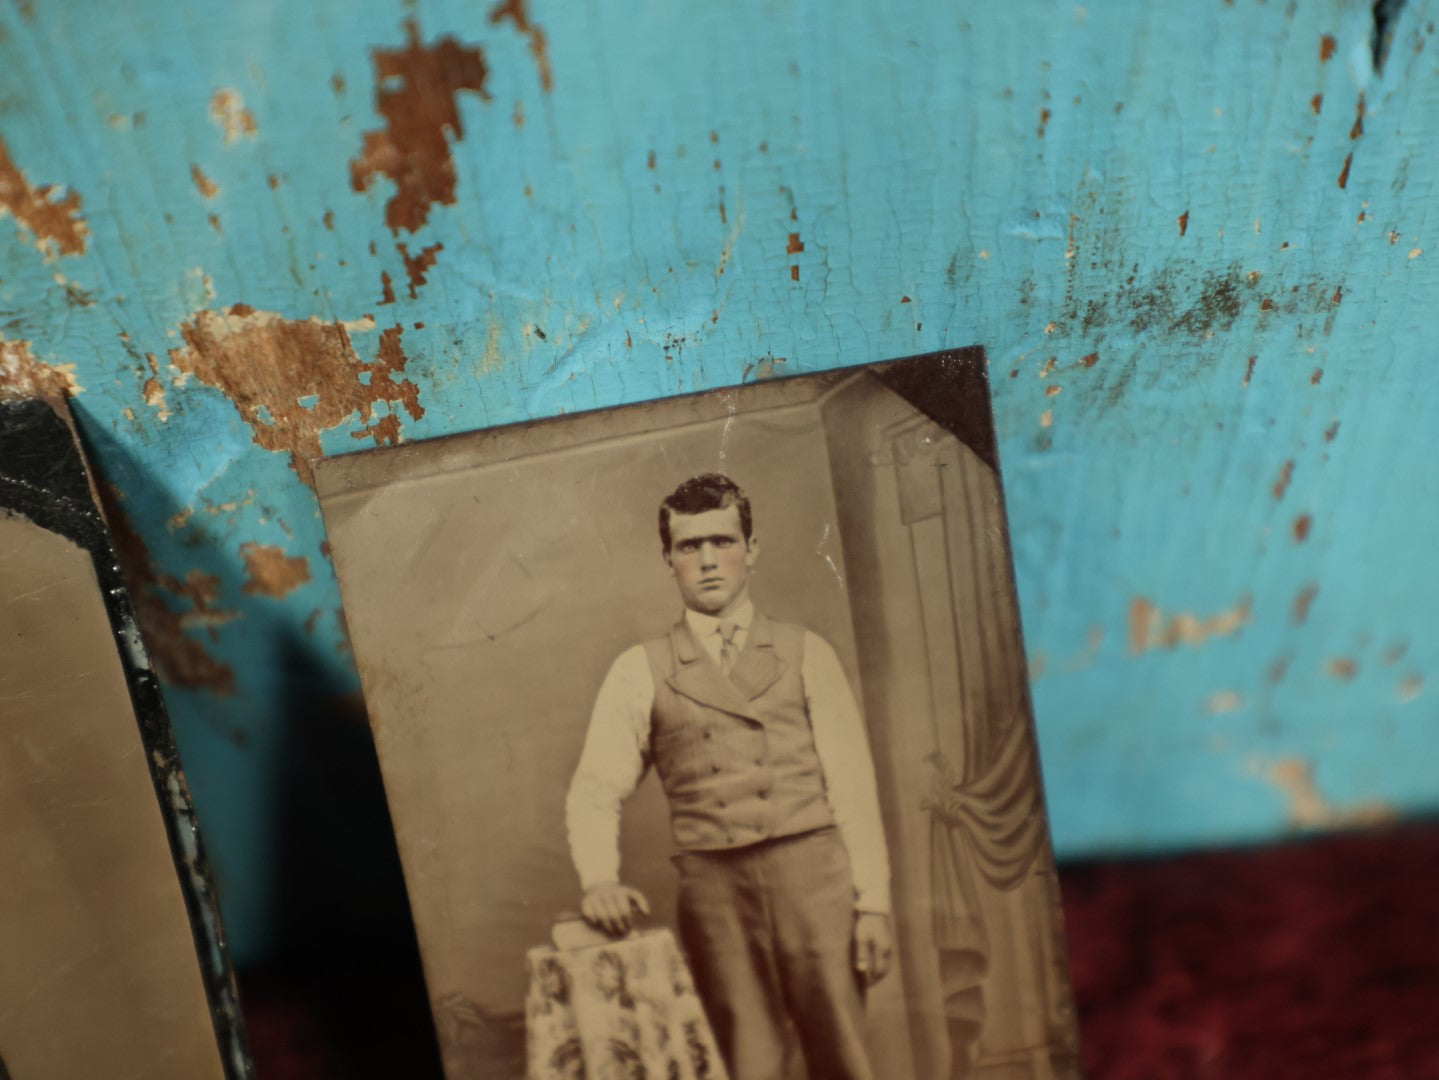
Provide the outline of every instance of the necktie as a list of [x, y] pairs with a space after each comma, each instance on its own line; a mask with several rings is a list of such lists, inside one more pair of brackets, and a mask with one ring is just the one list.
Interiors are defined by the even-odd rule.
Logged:
[[737, 623], [730, 621], [724, 621], [718, 626], [717, 631], [722, 639], [719, 662], [722, 673], [728, 677], [740, 652], [735, 640], [740, 628]]

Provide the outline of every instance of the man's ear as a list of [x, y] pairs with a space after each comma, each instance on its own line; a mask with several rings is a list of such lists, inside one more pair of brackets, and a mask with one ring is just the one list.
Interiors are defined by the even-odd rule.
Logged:
[[662, 557], [666, 565], [672, 572], [673, 568], [670, 549], [666, 548], [662, 548]]
[[748, 567], [753, 568], [759, 552], [759, 544], [757, 535], [752, 535], [746, 543], [746, 555], [745, 562]]

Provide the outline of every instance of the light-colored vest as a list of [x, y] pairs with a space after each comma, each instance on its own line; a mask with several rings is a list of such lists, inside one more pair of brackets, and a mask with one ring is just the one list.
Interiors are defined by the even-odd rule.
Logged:
[[669, 801], [675, 843], [684, 850], [711, 850], [744, 846], [769, 838], [794, 835], [834, 824], [805, 704], [802, 677], [804, 629], [756, 614], [739, 657], [727, 678], [682, 619], [666, 636], [645, 643], [655, 686], [650, 753]]

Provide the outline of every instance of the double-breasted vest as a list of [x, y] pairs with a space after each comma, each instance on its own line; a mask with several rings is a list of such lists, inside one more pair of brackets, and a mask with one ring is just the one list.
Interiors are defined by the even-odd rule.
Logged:
[[744, 646], [727, 678], [682, 619], [667, 635], [644, 643], [656, 690], [651, 719], [650, 755], [668, 798], [675, 842], [683, 850], [712, 850], [744, 846], [770, 838], [794, 835], [834, 824], [806, 707], [802, 674], [805, 631], [799, 626], [773, 621], [756, 612]]

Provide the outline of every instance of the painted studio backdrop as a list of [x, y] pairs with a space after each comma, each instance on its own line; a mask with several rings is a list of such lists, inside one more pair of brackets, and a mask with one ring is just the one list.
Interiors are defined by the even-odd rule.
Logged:
[[[1010, 574], [998, 478], [991, 465], [874, 375], [867, 372], [795, 380], [325, 462], [317, 474], [391, 806], [449, 1076], [497, 1075], [522, 1053], [526, 950], [546, 942], [555, 917], [578, 908], [579, 889], [567, 848], [562, 808], [599, 686], [616, 654], [671, 627], [683, 610], [661, 556], [655, 520], [659, 501], [689, 475], [723, 469], [751, 495], [760, 552], [753, 593], [760, 611], [812, 628], [836, 647], [866, 714], [893, 866], [898, 970], [876, 988], [869, 1005], [872, 1052], [892, 1077], [1072, 1076], [1076, 1046]], [[675, 874], [664, 795], [651, 774], [623, 811], [622, 876], [652, 899], [656, 923], [674, 927]], [[988, 435], [981, 352], [972, 350], [965, 367]], [[939, 386], [937, 360], [918, 377]]]
[[1059, 854], [1174, 849], [1435, 809], [1439, 583], [1425, 539], [1439, 531], [1439, 472], [1433, 468], [1439, 179], [1439, 5], [1433, 0], [1196, 0], [1187, 4], [802, 0], [653, 4], [430, 0], [0, 2], [0, 389], [66, 389], [113, 502], [128, 576], [163, 683], [240, 963], [377, 941], [405, 917], [380, 791], [307, 459], [792, 373], [806, 373], [983, 342], [988, 350], [1041, 748]]

